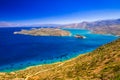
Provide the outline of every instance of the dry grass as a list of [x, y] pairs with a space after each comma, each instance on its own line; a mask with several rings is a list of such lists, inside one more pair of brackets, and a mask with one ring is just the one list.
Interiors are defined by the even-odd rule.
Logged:
[[19, 71], [10, 73], [1, 73], [0, 76], [0, 80], [16, 80], [16, 78], [21, 78], [20, 80], [53, 80], [120, 80], [120, 39], [117, 40], [112, 42], [103, 46], [102, 46], [94, 51], [93, 52], [78, 56], [79, 57], [60, 63], [52, 64], [40, 66], [32, 67], [31, 68]]

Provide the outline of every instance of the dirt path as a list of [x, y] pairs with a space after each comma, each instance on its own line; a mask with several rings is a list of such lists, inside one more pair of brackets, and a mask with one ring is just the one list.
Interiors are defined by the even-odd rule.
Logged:
[[48, 69], [40, 71], [32, 75], [28, 75], [25, 79], [25, 80], [29, 80], [27, 79], [38, 74], [44, 72], [57, 68], [63, 65], [65, 63], [62, 63], [57, 66], [49, 69]]

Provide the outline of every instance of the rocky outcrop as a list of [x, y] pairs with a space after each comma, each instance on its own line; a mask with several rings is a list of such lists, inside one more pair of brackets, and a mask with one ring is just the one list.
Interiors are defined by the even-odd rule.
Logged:
[[29, 30], [23, 30], [16, 32], [13, 33], [16, 34], [23, 34], [27, 35], [40, 36], [70, 36], [71, 33], [68, 31], [60, 29], [52, 28], [45, 28], [35, 29], [36, 28]]
[[77, 34], [73, 37], [83, 39], [87, 37]]

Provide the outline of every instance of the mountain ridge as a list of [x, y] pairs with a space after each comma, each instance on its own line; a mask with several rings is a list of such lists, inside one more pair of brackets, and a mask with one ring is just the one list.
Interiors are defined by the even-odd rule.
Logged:
[[86, 22], [76, 23], [65, 25], [59, 26], [59, 28], [70, 28], [81, 29], [85, 29], [89, 30], [94, 33], [103, 34], [107, 34], [120, 35], [120, 19], [114, 19], [112, 20], [103, 20], [91, 22]]
[[60, 24], [18, 24], [6, 22], [0, 22], [0, 27], [34, 27], [49, 28], [68, 28], [83, 29], [90, 30], [91, 32], [99, 34], [109, 34], [116, 35], [120, 36], [120, 19], [110, 19], [108, 20], [101, 20], [90, 22], [84, 21], [79, 23], [67, 24], [62, 25]]

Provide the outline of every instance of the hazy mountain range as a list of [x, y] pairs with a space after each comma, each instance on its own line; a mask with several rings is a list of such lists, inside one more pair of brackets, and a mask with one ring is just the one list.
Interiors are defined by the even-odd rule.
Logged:
[[27, 26], [32, 27], [36, 27], [43, 26], [50, 27], [48, 26], [59, 27], [57, 26], [64, 28], [81, 28], [79, 29], [84, 28], [82, 29], [86, 28], [91, 27], [106, 26], [116, 25], [120, 25], [120, 19], [112, 19], [110, 20], [102, 20], [91, 22], [84, 21], [79, 23], [75, 23], [62, 25], [58, 24], [20, 24], [8, 22], [1, 21], [0, 23], [0, 27], [11, 27], [24, 26], [22, 27], [26, 26], [25, 27]]
[[56, 27], [61, 25], [59, 24], [19, 24], [7, 22], [0, 22], [0, 27]]
[[76, 23], [63, 25], [57, 24], [35, 24], [29, 25], [31, 24], [27, 25], [29, 24], [19, 24], [4, 22], [0, 22], [0, 27], [47, 27], [51, 28], [49, 27], [64, 28], [73, 28], [82, 29], [86, 29], [92, 31], [94, 33], [107, 34], [120, 35], [120, 19], [112, 19], [114, 20], [110, 19], [112, 20], [103, 20], [91, 22], [85, 22], [85, 21], [80, 23]]
[[109, 26], [107, 27], [114, 25], [120, 25], [120, 19], [116, 19], [112, 20], [103, 20], [91, 22], [86, 22], [86, 21], [79, 23], [75, 23], [62, 26], [59, 27], [72, 28], [78, 28], [83, 29], [81, 28], [85, 29], [83, 28], [96, 27], [100, 27]]
[[113, 20], [104, 20], [92, 22], [84, 22], [71, 24], [59, 26], [61, 28], [71, 28], [84, 29], [90, 30], [94, 33], [107, 34], [120, 35], [120, 19], [117, 19]]

